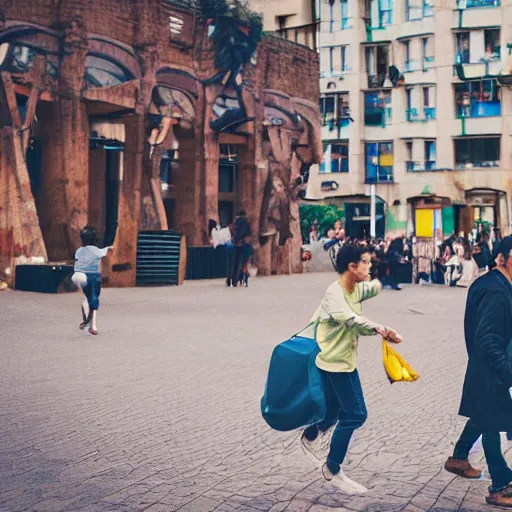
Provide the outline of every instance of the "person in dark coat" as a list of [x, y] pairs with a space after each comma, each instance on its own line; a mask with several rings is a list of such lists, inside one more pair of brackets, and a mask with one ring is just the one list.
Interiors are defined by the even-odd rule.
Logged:
[[512, 509], [512, 472], [502, 454], [500, 432], [510, 432], [512, 428], [512, 364], [508, 354], [512, 352], [512, 258], [512, 236], [508, 236], [501, 242], [499, 251], [503, 258], [504, 266], [499, 267], [477, 279], [470, 288], [467, 300], [464, 325], [467, 351], [469, 359], [464, 384], [459, 414], [469, 419], [451, 457], [446, 461], [445, 470], [466, 478], [480, 478], [481, 472], [471, 467], [468, 461], [469, 451], [480, 435], [492, 482], [486, 501], [490, 504]]
[[236, 288], [241, 278], [243, 268], [246, 262], [246, 255], [249, 251], [246, 247], [249, 243], [252, 232], [245, 210], [240, 210], [234, 222], [234, 234], [233, 238], [234, 252], [232, 263], [227, 281], [227, 286], [231, 285]]

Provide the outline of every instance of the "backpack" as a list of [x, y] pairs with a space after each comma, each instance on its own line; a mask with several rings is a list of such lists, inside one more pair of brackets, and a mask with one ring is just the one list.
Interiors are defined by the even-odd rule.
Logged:
[[326, 402], [323, 377], [315, 362], [316, 357], [320, 350], [315, 339], [295, 335], [275, 348], [271, 357], [264, 394], [261, 400], [261, 412], [264, 419], [271, 428], [280, 431], [289, 431], [322, 421], [326, 415]]

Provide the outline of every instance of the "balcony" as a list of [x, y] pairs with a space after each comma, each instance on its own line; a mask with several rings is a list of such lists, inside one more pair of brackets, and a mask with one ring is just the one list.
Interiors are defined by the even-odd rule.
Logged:
[[470, 81], [455, 85], [456, 114], [459, 119], [472, 118], [501, 117], [501, 89], [496, 80], [490, 79], [486, 80]]
[[457, 10], [461, 10], [473, 8], [488, 7], [500, 7], [500, 0], [457, 0]]
[[478, 168], [491, 169], [500, 167], [500, 137], [469, 137], [463, 138], [455, 139], [454, 143], [455, 157], [455, 169], [460, 170]]
[[462, 119], [463, 118], [476, 118], [493, 117], [497, 117], [501, 116], [501, 104], [499, 101], [495, 102], [486, 102], [474, 101], [470, 100], [467, 104], [457, 104], [457, 117]]
[[457, 170], [469, 170], [475, 168], [500, 168], [500, 160], [476, 160], [471, 162], [457, 162], [455, 168]]
[[423, 70], [421, 61], [419, 60], [409, 60], [411, 61], [406, 61], [404, 64], [404, 72], [406, 73], [410, 73]]
[[[425, 122], [436, 119], [436, 107], [423, 107], [423, 112], [419, 109], [413, 108], [406, 110], [406, 120], [409, 122]], [[423, 114], [421, 116], [421, 111]]]
[[384, 127], [391, 124], [392, 120], [392, 107], [382, 107], [378, 106], [374, 107], [366, 106], [364, 116], [365, 126], [375, 126]]
[[379, 168], [376, 172], [370, 171], [372, 170], [367, 169], [365, 184], [394, 184], [393, 169], [391, 168]]
[[431, 160], [429, 161], [406, 161], [406, 172], [427, 172], [436, 170], [436, 160]]
[[311, 49], [317, 51], [317, 34], [319, 22], [314, 23], [300, 26], [285, 28], [275, 31], [275, 34], [283, 38], [301, 45], [306, 46]]
[[390, 184], [394, 183], [393, 170], [394, 161], [393, 150], [393, 142], [373, 142], [365, 144], [366, 166], [365, 184], [369, 184], [386, 183]]
[[386, 74], [384, 73], [379, 73], [381, 74], [373, 75], [368, 74], [368, 87], [369, 89], [374, 88], [381, 88], [383, 87], [386, 80]]

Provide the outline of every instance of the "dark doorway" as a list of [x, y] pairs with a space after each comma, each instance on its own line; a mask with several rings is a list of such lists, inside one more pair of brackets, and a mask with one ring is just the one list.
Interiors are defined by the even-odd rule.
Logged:
[[219, 217], [220, 226], [225, 227], [232, 223], [234, 219], [234, 206], [233, 201], [219, 201], [218, 205]]
[[117, 230], [118, 222], [119, 192], [121, 150], [116, 150], [106, 149], [106, 172], [105, 176], [106, 180], [105, 189], [105, 216], [104, 237], [103, 242], [104, 246], [109, 246], [113, 244]]
[[[361, 239], [370, 237], [370, 203], [345, 203], [345, 213], [346, 217], [345, 222], [345, 232], [348, 237]], [[385, 225], [384, 204], [381, 202], [377, 202], [376, 207], [376, 238], [383, 238], [385, 233]]]
[[116, 235], [118, 223], [119, 193], [120, 187], [123, 146], [120, 142], [91, 139], [89, 165], [89, 217], [88, 222], [97, 229], [99, 238], [103, 246], [108, 246], [113, 244]]
[[219, 173], [218, 177], [219, 181], [218, 191], [219, 195], [218, 206], [219, 221], [221, 226], [225, 227], [232, 223], [234, 219], [235, 210], [237, 206], [238, 194], [238, 146], [227, 144], [220, 144], [220, 150]]

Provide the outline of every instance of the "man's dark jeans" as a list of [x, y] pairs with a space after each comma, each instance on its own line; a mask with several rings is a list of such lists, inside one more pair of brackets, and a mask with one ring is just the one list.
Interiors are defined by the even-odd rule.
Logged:
[[324, 432], [337, 423], [332, 436], [327, 463], [329, 470], [334, 474], [338, 473], [346, 455], [353, 432], [364, 424], [367, 418], [367, 411], [358, 372], [354, 370], [353, 372], [341, 372], [337, 373], [322, 371], [326, 388], [327, 408], [326, 418], [321, 422], [307, 428], [304, 433], [305, 437], [309, 440], [314, 440], [320, 432]]
[[459, 460], [467, 460], [472, 447], [481, 434], [482, 436], [482, 443], [489, 471], [492, 481], [491, 491], [497, 491], [507, 486], [512, 480], [512, 472], [503, 456], [501, 449], [501, 440], [499, 432], [482, 432], [480, 428], [470, 419], [467, 423], [455, 447], [453, 458]]

